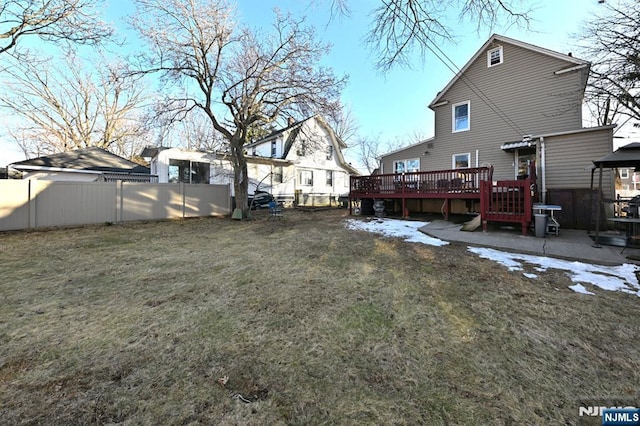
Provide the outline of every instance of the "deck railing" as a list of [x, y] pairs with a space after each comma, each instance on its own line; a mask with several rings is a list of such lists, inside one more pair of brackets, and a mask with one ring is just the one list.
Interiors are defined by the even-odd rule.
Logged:
[[485, 181], [491, 182], [493, 167], [479, 167], [477, 168], [459, 169], [403, 173], [399, 174], [388, 174], [365, 176], [351, 176], [350, 187], [350, 198], [382, 198], [390, 196], [408, 196], [420, 194], [434, 196], [445, 194], [466, 193], [480, 193], [480, 182]]
[[530, 177], [523, 180], [510, 180], [498, 181], [494, 184], [488, 180], [481, 183], [481, 214], [483, 222], [483, 227], [486, 232], [488, 222], [492, 221], [497, 222], [513, 222], [522, 224], [522, 231], [523, 235], [527, 235], [527, 229], [532, 219], [532, 207], [533, 193], [535, 190], [535, 183]]

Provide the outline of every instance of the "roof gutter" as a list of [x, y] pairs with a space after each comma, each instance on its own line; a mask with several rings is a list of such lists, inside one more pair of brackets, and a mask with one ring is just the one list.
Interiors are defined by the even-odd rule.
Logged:
[[580, 64], [582, 65], [577, 65], [572, 67], [560, 70], [554, 72], [555, 75], [560, 75], [571, 72], [581, 69], [585, 68], [589, 65], [587, 64]]

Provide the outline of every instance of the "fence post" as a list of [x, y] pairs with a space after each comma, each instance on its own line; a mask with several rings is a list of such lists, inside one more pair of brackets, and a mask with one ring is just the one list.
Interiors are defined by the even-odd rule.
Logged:
[[32, 189], [33, 182], [30, 178], [28, 181], [28, 189], [27, 187], [28, 195], [27, 193], [28, 201], [28, 216], [29, 214], [28, 223], [28, 227], [32, 229], [36, 227], [36, 212], [35, 199], [33, 198], [34, 194], [33, 187]]
[[185, 217], [185, 205], [186, 203], [185, 184], [186, 183], [182, 182], [180, 184], [180, 189], [182, 197], [182, 204], [181, 208], [182, 214], [182, 219], [186, 218]]
[[123, 194], [122, 181], [117, 179], [114, 183], [115, 187], [115, 223], [123, 222], [123, 205], [124, 201]]

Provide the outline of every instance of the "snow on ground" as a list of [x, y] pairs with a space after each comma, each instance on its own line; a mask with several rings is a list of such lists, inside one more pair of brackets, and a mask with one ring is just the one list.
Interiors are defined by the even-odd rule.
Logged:
[[[576, 285], [568, 287], [578, 293], [590, 295], [596, 294], [588, 290], [581, 284], [588, 284], [608, 291], [620, 291], [640, 296], [640, 284], [636, 276], [637, 265], [625, 264], [617, 266], [608, 266], [594, 265], [576, 261], [571, 261], [541, 256], [505, 252], [489, 248], [468, 247], [469, 251], [483, 258], [493, 260], [505, 266], [512, 271], [524, 271], [524, 264], [530, 264], [537, 272], [543, 272], [549, 269], [555, 269], [564, 271]], [[407, 242], [415, 242], [435, 246], [440, 246], [448, 244], [448, 242], [428, 236], [418, 231], [419, 228], [428, 224], [428, 222], [395, 220], [391, 219], [377, 219], [369, 221], [354, 219], [347, 219], [345, 226], [349, 229], [362, 230], [387, 236], [404, 238]], [[535, 273], [523, 272], [524, 276], [531, 279], [538, 279]]]
[[415, 242], [435, 246], [442, 246], [448, 244], [448, 242], [428, 236], [418, 231], [419, 228], [428, 224], [428, 222], [395, 220], [391, 219], [379, 219], [368, 221], [353, 219], [346, 219], [346, 227], [349, 229], [357, 229], [392, 237], [399, 237], [403, 238], [408, 242]]

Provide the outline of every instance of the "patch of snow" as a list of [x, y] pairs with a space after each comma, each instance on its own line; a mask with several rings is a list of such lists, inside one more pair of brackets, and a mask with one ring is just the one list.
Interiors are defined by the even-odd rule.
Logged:
[[[483, 258], [495, 261], [505, 266], [511, 271], [522, 271], [524, 263], [534, 266], [534, 271], [544, 272], [550, 269], [556, 269], [564, 271], [571, 279], [576, 284], [569, 287], [575, 292], [594, 295], [594, 293], [587, 291], [585, 287], [578, 283], [587, 283], [607, 291], [619, 291], [634, 294], [640, 297], [640, 284], [636, 276], [637, 266], [632, 264], [624, 264], [617, 266], [608, 266], [594, 265], [576, 261], [571, 261], [541, 256], [510, 253], [488, 248], [468, 247], [469, 251]], [[409, 242], [414, 242], [434, 246], [442, 246], [448, 244], [448, 242], [428, 236], [417, 230], [430, 222], [396, 220], [394, 219], [380, 218], [372, 220], [346, 219], [345, 225], [348, 229], [361, 230], [391, 237], [400, 237]], [[535, 273], [522, 273], [526, 277], [532, 279], [539, 278]]]
[[604, 266], [540, 256], [504, 252], [489, 248], [470, 247], [467, 249], [483, 258], [493, 260], [502, 264], [511, 270], [523, 270], [523, 263], [538, 265], [537, 270], [557, 269], [565, 272], [573, 282], [591, 284], [605, 290], [626, 292], [640, 296], [640, 285], [636, 276], [636, 265], [630, 264], [625, 264], [617, 266]]
[[583, 285], [579, 284], [576, 284], [572, 286], [569, 286], [569, 288], [578, 293], [589, 295], [595, 295], [595, 293], [591, 292], [588, 291]]
[[428, 236], [417, 230], [428, 224], [428, 222], [395, 220], [395, 219], [380, 218], [380, 219], [371, 220], [347, 219], [345, 225], [348, 229], [359, 230], [375, 233], [390, 237], [398, 237], [403, 238], [408, 242], [413, 242], [436, 246], [442, 246], [448, 244], [448, 242]]

